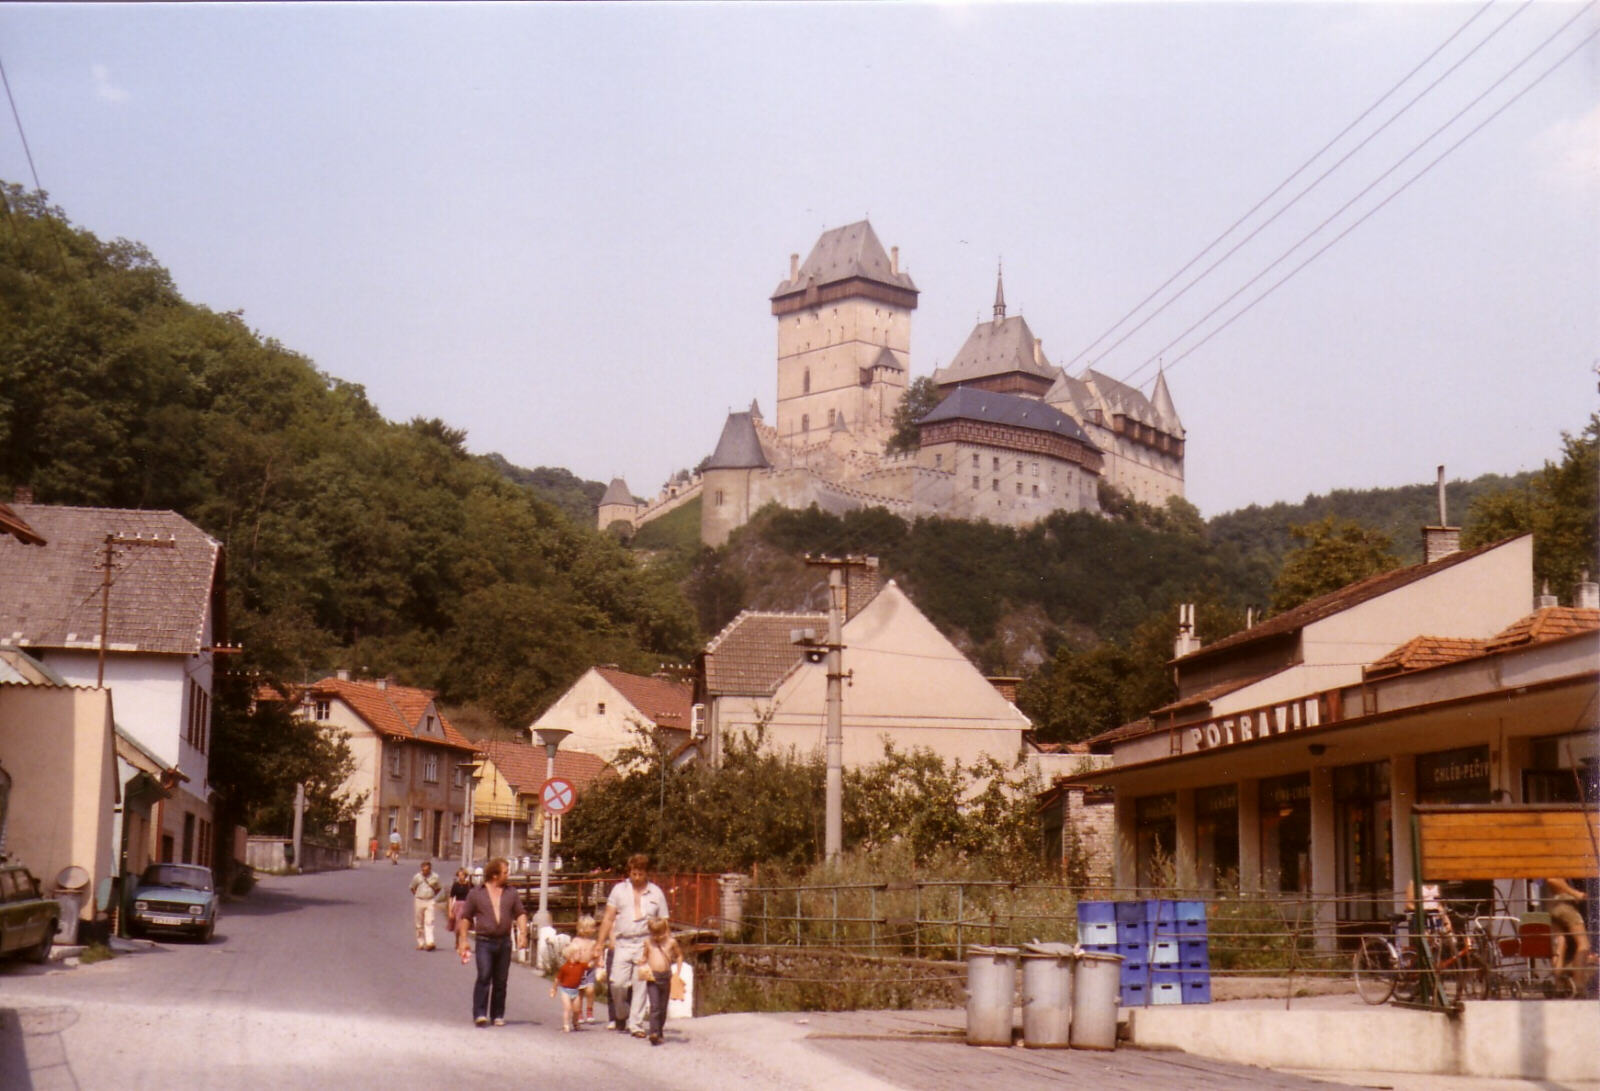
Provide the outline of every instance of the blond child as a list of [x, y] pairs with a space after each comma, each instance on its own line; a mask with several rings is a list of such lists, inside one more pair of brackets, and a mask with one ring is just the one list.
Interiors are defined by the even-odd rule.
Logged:
[[563, 963], [558, 969], [551, 987], [551, 996], [560, 995], [563, 1009], [563, 1032], [570, 1032], [579, 1025], [583, 1007], [583, 990], [587, 987], [591, 1009], [594, 986], [594, 969], [598, 954], [598, 946], [595, 939], [597, 924], [593, 916], [585, 915], [577, 923], [577, 936], [569, 942], [565, 950]]
[[640, 958], [636, 960], [636, 977], [644, 982], [649, 1004], [649, 1040], [652, 1045], [662, 1045], [667, 1006], [670, 996], [670, 981], [678, 977], [683, 961], [680, 945], [672, 935], [670, 922], [666, 917], [656, 916], [648, 922], [649, 933]]

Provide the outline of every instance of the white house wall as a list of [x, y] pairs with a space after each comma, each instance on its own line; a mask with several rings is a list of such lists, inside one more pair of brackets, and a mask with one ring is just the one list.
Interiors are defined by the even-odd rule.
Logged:
[[620, 750], [640, 746], [640, 741], [635, 725], [651, 726], [651, 721], [595, 670], [590, 669], [533, 723], [534, 728], [561, 728], [572, 732], [561, 744], [561, 750], [591, 754], [613, 764]]

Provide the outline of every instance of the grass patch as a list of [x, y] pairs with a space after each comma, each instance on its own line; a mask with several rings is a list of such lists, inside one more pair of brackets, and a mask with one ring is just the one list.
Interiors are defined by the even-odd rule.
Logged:
[[110, 960], [116, 957], [115, 953], [107, 944], [97, 942], [87, 946], [79, 955], [79, 964], [90, 964]]

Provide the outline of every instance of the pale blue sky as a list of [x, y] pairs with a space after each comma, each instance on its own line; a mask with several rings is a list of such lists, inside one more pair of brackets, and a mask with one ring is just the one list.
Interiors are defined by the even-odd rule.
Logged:
[[[911, 330], [913, 375], [948, 361], [992, 301], [996, 258], [1004, 257], [1007, 296], [1058, 365], [1070, 361], [1463, 25], [1481, 4], [1032, 5], [311, 6], [0, 5], [0, 51], [43, 185], [78, 225], [146, 243], [192, 301], [228, 311], [366, 391], [388, 417], [437, 416], [469, 432], [469, 448], [604, 481], [620, 473], [641, 496], [712, 449], [728, 408], [773, 407], [775, 335], [766, 297], [822, 230], [867, 216], [923, 291]], [[1319, 260], [1167, 372], [1188, 436], [1189, 497], [1207, 514], [1327, 490], [1429, 481], [1441, 461], [1452, 477], [1539, 467], [1594, 408], [1600, 343], [1600, 53], [1592, 42]], [[1295, 193], [1509, 17], [1478, 53], [1261, 235], [1121, 346], [1084, 357], [1119, 379], [1130, 374], [1418, 144], [1575, 14], [1575, 24], [1320, 236], [1166, 355], [1169, 361], [1382, 198], [1599, 26], [1600, 8], [1500, 2], [1283, 195]], [[31, 181], [10, 111], [0, 118], [0, 179]]]

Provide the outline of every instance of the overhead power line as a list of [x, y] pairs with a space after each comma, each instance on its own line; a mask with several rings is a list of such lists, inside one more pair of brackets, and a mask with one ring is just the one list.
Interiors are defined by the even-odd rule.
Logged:
[[[1163, 365], [1168, 368], [1175, 366], [1224, 330], [1309, 265], [1384, 207], [1430, 171], [1440, 162], [1523, 97], [1600, 35], [1600, 26], [1597, 26], [1568, 51], [1538, 75], [1534, 79], [1433, 159], [1419, 171], [1372, 208], [1363, 214], [1341, 232], [1315, 251], [1281, 278], [1275, 282], [1259, 295], [1213, 330], [1172, 360]], [[1347, 204], [1288, 251], [1254, 278], [1227, 300], [1206, 316], [1208, 318], [1242, 292], [1306, 241], [1350, 205]], [[1201, 323], [1197, 323], [1160, 351], [1164, 352], [1206, 320], [1202, 318]], [[1497, 86], [1534, 55], [1529, 54], [1493, 86]], [[1161, 359], [1160, 352], [1140, 365], [1140, 370]], [[1545, 42], [1534, 50], [1535, 54], [1552, 40], [1548, 38]], [[1581, 14], [1593, 6], [1594, 0], [1577, 14]], [[1564, 30], [1574, 20], [1569, 20], [1560, 30]], [[1407, 158], [1422, 146], [1413, 149], [1413, 153], [1408, 153]], [[1479, 96], [1469, 108], [1483, 97]], [[1446, 123], [1446, 128], [1451, 123]]]
[[[1421, 71], [1498, 1], [1488, 0], [1430, 53], [1262, 198], [1167, 279], [1064, 365], [1068, 369], [1084, 357], [1197, 263], [1275, 197]], [[1104, 351], [1110, 352], [1177, 300], [1220, 263], [1298, 201], [1352, 155], [1391, 124], [1501, 30], [1529, 5], [1524, 3], [1455, 64], [1415, 98], [1286, 204], [1242, 242], [1188, 285]]]

